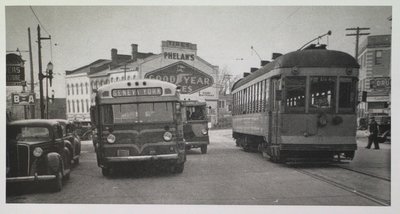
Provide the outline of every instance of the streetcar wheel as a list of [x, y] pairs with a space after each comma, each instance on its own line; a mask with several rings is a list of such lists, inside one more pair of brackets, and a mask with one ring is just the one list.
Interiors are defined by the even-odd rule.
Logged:
[[207, 145], [203, 145], [202, 147], [201, 145], [201, 152], [202, 154], [206, 154], [207, 152]]
[[102, 170], [102, 175], [106, 177], [109, 176], [110, 176], [111, 172], [111, 169], [110, 168], [106, 168], [105, 167], [101, 168]]

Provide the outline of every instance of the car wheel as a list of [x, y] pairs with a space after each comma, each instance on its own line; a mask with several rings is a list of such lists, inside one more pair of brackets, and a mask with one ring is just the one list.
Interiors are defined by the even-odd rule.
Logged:
[[174, 165], [173, 168], [173, 173], [182, 173], [184, 169], [184, 161], [183, 163], [179, 163]]
[[51, 189], [53, 192], [57, 192], [61, 191], [62, 187], [62, 182], [63, 178], [62, 173], [60, 168], [56, 174], [56, 178], [52, 181], [51, 188]]
[[79, 165], [80, 160], [79, 157], [74, 160], [74, 164], [75, 166]]
[[201, 152], [202, 154], [206, 154], [207, 152], [207, 145], [203, 145], [202, 147], [201, 145]]

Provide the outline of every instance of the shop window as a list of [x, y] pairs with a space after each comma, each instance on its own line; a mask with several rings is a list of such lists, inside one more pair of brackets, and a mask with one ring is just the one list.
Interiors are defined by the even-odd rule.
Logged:
[[375, 50], [375, 65], [379, 65], [382, 64], [382, 52], [381, 50], [377, 50], [376, 52]]

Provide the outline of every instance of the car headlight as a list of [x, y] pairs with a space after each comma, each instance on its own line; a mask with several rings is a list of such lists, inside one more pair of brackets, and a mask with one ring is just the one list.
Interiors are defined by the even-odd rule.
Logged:
[[43, 149], [39, 147], [36, 147], [33, 151], [33, 155], [36, 157], [40, 157], [43, 153]]
[[208, 134], [208, 130], [204, 129], [201, 130], [203, 131], [201, 131], [203, 135], [207, 135]]
[[115, 142], [116, 138], [113, 134], [109, 134], [107, 137], [107, 142], [111, 144]]
[[167, 141], [171, 141], [172, 139], [172, 133], [168, 132], [165, 132], [163, 136], [164, 140]]

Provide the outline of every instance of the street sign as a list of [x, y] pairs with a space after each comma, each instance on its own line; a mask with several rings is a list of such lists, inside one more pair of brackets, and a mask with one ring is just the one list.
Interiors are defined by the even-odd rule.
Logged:
[[21, 57], [15, 54], [7, 54], [6, 59], [6, 86], [21, 86], [22, 84], [21, 82], [25, 80], [24, 62]]
[[212, 86], [214, 82], [213, 77], [208, 74], [203, 72], [198, 69], [191, 66], [184, 62], [181, 61], [174, 63], [146, 74], [144, 78], [156, 79], [169, 82], [179, 86], [181, 86], [181, 94], [192, 94], [203, 89], [207, 88]]
[[35, 94], [33, 93], [12, 93], [12, 104], [15, 105], [35, 105]]

